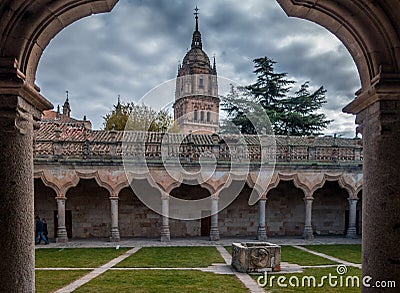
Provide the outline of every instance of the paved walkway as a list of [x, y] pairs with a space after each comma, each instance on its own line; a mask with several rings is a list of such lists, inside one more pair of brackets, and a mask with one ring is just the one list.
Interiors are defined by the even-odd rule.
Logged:
[[[213, 246], [218, 245], [225, 246], [229, 246], [234, 242], [257, 241], [253, 238], [224, 238], [218, 241], [210, 241], [205, 237], [197, 237], [193, 238], [173, 238], [168, 242], [162, 242], [158, 239], [137, 238], [129, 239], [121, 239], [121, 241], [117, 243], [107, 241], [107, 239], [94, 240], [78, 239], [73, 239], [66, 243], [51, 243], [48, 245], [36, 245], [37, 248], [75, 248], [80, 247], [84, 248], [105, 247], [115, 247], [119, 245], [122, 247], [142, 247], [165, 246]], [[322, 237], [316, 237], [312, 240], [308, 240], [298, 237], [271, 237], [266, 241], [281, 245], [300, 245], [323, 244], [361, 244], [361, 239], [353, 239], [342, 237], [332, 237], [328, 236]]]
[[123, 260], [127, 258], [136, 252], [141, 248], [139, 247], [135, 247], [118, 257], [112, 260], [104, 265], [100, 267], [95, 269], [91, 272], [79, 279], [75, 281], [67, 286], [56, 291], [56, 293], [68, 293], [72, 292], [105, 272]]

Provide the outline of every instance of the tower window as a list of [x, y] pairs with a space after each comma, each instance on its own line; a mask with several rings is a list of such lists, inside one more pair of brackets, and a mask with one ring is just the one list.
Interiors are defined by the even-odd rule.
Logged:
[[196, 110], [194, 110], [194, 121], [197, 121], [198, 119], [198, 111]]
[[210, 112], [207, 112], [207, 122], [210, 122], [210, 116], [211, 118]]
[[201, 111], [201, 121], [204, 121], [204, 111]]
[[203, 77], [200, 77], [199, 80], [199, 88], [204, 88], [204, 84]]

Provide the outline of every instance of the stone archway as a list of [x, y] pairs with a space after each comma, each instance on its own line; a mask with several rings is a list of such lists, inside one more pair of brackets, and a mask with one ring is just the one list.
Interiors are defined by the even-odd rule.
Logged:
[[[357, 115], [356, 121], [363, 136], [363, 217], [362, 221], [363, 229], [362, 241], [363, 253], [363, 276], [370, 276], [374, 280], [394, 280], [400, 283], [400, 245], [400, 231], [399, 227], [400, 219], [400, 177], [397, 172], [400, 164], [400, 13], [400, 2], [395, 0], [381, 1], [373, 1], [361, 0], [347, 1], [333, 0], [329, 1], [309, 0], [277, 0], [288, 15], [309, 20], [319, 24], [330, 31], [339, 38], [349, 51], [355, 62], [358, 69], [362, 87], [356, 94], [356, 99], [344, 108], [344, 112], [351, 113]], [[372, 287], [364, 287], [363, 291], [372, 291], [377, 290]]]
[[[204, 236], [208, 237], [210, 235], [211, 225], [211, 206], [209, 210], [201, 210], [202, 219], [190, 220], [186, 220], [170, 219], [170, 229], [171, 237], [189, 237]], [[183, 183], [178, 187], [174, 189], [170, 192], [170, 196], [173, 197], [184, 200], [198, 200], [210, 197], [210, 192], [206, 189], [195, 183], [197, 182], [186, 182], [189, 184]]]
[[110, 201], [109, 199], [110, 195], [106, 189], [98, 185], [95, 179], [80, 179], [78, 185], [69, 189], [66, 194], [66, 212], [71, 211], [72, 223], [72, 238], [108, 238], [110, 235], [111, 226]]
[[0, 282], [4, 291], [11, 292], [34, 292], [34, 229], [33, 150], [32, 146], [33, 130], [41, 116], [41, 111], [52, 108], [52, 104], [39, 94], [40, 89], [34, 84], [37, 66], [43, 51], [54, 36], [64, 28], [75, 21], [91, 14], [110, 11], [119, 0], [57, 0], [53, 1], [41, 0], [34, 1], [22, 0], [2, 0], [0, 4], [0, 139], [1, 143], [0, 162], [0, 176], [4, 182], [0, 187], [0, 221], [2, 225], [2, 231], [8, 238], [0, 241], [0, 256], [3, 260], [0, 266]]

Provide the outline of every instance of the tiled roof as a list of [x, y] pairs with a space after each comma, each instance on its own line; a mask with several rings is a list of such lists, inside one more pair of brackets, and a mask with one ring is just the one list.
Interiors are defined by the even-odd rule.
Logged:
[[85, 126], [87, 128], [91, 129], [91, 122], [86, 120], [79, 120], [57, 112], [49, 110], [50, 111], [44, 111], [41, 120], [42, 123], [46, 123], [63, 124], [72, 124]]

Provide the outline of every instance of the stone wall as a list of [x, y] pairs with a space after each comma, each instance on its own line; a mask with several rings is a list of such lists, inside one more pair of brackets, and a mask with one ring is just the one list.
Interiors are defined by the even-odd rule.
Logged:
[[[247, 185], [245, 185], [237, 198], [233, 202], [220, 212], [218, 216], [219, 224], [219, 231], [221, 236], [256, 236], [258, 225], [258, 209], [257, 205], [249, 206], [248, 202], [251, 190]], [[221, 204], [224, 200], [224, 197], [228, 194], [223, 192], [222, 192], [220, 196]]]
[[81, 179], [78, 185], [67, 192], [66, 211], [71, 210], [72, 216], [72, 238], [107, 238], [110, 236], [111, 222], [110, 199], [109, 201], [110, 194], [106, 189], [99, 187], [94, 179], [88, 180], [83, 180]]
[[305, 214], [304, 193], [299, 189], [295, 187], [292, 181], [281, 181], [277, 187], [269, 191], [266, 212], [266, 230], [268, 236], [300, 236], [303, 234]]
[[318, 235], [344, 235], [346, 230], [346, 210], [349, 210], [348, 201], [347, 199], [349, 196], [347, 191], [339, 187], [338, 183], [327, 181], [323, 187], [315, 192], [314, 196], [312, 218], [312, 224], [314, 232]]
[[161, 216], [151, 210], [140, 201], [130, 187], [123, 189], [119, 194], [119, 229], [121, 237], [159, 237], [161, 224]]

